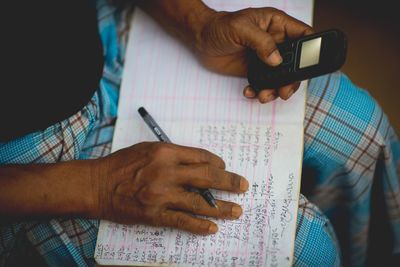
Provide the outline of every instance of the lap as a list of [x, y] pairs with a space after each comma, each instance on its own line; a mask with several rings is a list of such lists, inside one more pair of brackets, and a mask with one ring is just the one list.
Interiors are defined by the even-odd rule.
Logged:
[[[107, 95], [101, 87], [87, 107], [66, 121], [51, 127], [42, 132], [36, 133], [36, 137], [18, 141], [26, 146], [22, 153], [16, 152], [19, 156], [13, 158], [14, 163], [38, 162], [30, 159], [37, 159], [33, 155], [40, 154], [40, 162], [48, 163], [60, 160], [84, 159], [100, 157], [110, 153], [112, 134], [115, 120], [114, 116], [102, 116], [100, 107], [104, 104], [101, 99]], [[19, 223], [1, 227], [0, 257], [4, 258], [10, 255], [18, 238], [23, 234], [30, 247], [36, 250], [49, 265], [64, 266], [76, 265], [80, 266], [93, 265], [94, 261], [93, 257], [97, 235], [99, 220], [73, 219], [53, 219], [49, 221]], [[336, 245], [334, 233], [331, 229], [328, 219], [303, 197], [301, 197], [295, 246], [295, 265], [301, 265], [314, 263], [323, 258], [322, 263], [332, 262], [339, 263], [339, 250]], [[321, 250], [316, 250], [309, 246], [320, 242], [324, 244], [324, 253], [331, 256], [322, 258], [318, 255]], [[72, 137], [71, 132], [83, 135], [82, 141], [70, 142], [58, 137]], [[84, 122], [85, 128], [79, 123], [80, 127], [78, 132], [70, 121]], [[40, 147], [45, 143], [48, 150], [38, 151], [34, 150], [35, 147]], [[61, 145], [68, 148], [58, 149]], [[314, 242], [305, 242], [311, 238]]]
[[[369, 247], [371, 231], [380, 231], [387, 225], [391, 232], [393, 245], [389, 250], [399, 252], [400, 211], [399, 207], [400, 199], [399, 175], [400, 147], [398, 139], [381, 108], [368, 92], [354, 85], [344, 74], [338, 72], [311, 80], [308, 90], [306, 113], [304, 126], [305, 130], [302, 192], [328, 216], [334, 227], [343, 251], [344, 264], [350, 264], [356, 266], [365, 264]], [[371, 202], [377, 201], [373, 194], [380, 194], [384, 197], [382, 210], [386, 209], [387, 221], [371, 228]], [[377, 187], [379, 183], [383, 183], [381, 187]]]
[[341, 266], [341, 254], [340, 247], [336, 238], [335, 232], [328, 218], [321, 212], [317, 206], [310, 202], [302, 195], [300, 195], [299, 204], [294, 253], [294, 266]]

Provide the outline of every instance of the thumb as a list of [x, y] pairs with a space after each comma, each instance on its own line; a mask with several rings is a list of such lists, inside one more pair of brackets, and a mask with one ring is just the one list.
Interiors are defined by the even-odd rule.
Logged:
[[269, 33], [265, 32], [259, 28], [255, 27], [250, 27], [243, 31], [241, 35], [242, 44], [255, 50], [258, 56], [262, 61], [271, 66], [277, 66], [282, 62], [282, 58], [277, 47], [275, 42], [273, 38]]

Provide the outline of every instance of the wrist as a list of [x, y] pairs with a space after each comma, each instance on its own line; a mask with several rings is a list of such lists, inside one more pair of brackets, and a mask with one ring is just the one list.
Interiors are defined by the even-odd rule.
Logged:
[[179, 39], [192, 49], [194, 49], [201, 44], [201, 32], [204, 27], [213, 17], [217, 12], [209, 7], [199, 0], [179, 0], [171, 1], [167, 0], [165, 1], [140, 1], [136, 4], [154, 18], [165, 30]]
[[191, 39], [192, 44], [192, 48], [196, 50], [200, 50], [200, 49], [203, 44], [202, 38], [202, 34], [203, 30], [206, 26], [208, 24], [217, 17], [219, 12], [216, 11], [210, 8], [204, 4], [202, 4], [198, 7], [195, 8], [197, 9], [192, 11], [194, 12], [189, 12], [187, 20], [188, 26], [189, 30], [190, 29], [192, 40]]
[[[96, 209], [96, 203], [95, 199], [96, 193], [96, 188], [91, 176], [91, 172], [94, 160], [77, 160], [68, 162], [55, 164], [58, 173], [63, 173], [63, 175], [59, 175], [59, 179], [60, 183], [57, 190], [59, 195], [58, 202], [63, 209], [62, 216], [68, 216], [90, 218], [98, 218], [94, 216]], [[58, 184], [55, 180], [53, 184]]]
[[90, 172], [89, 181], [90, 179], [90, 194], [88, 194], [87, 204], [88, 206], [86, 217], [96, 219], [103, 219], [104, 215], [102, 210], [103, 202], [105, 201], [104, 197], [106, 196], [105, 191], [104, 193], [106, 187], [105, 184], [107, 181], [107, 171], [104, 165], [108, 163], [103, 161], [105, 159], [96, 159], [91, 161], [89, 164]]

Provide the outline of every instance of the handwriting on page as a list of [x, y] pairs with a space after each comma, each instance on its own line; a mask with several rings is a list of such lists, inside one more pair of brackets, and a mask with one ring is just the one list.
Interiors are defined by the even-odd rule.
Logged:
[[162, 263], [178, 265], [184, 265], [229, 266], [262, 266], [266, 261], [271, 266], [278, 266], [281, 249], [280, 245], [287, 245], [282, 239], [291, 242], [291, 233], [286, 233], [286, 228], [296, 217], [291, 212], [296, 199], [294, 170], [286, 170], [286, 175], [284, 183], [275, 183], [272, 160], [281, 150], [281, 140], [286, 141], [291, 134], [283, 131], [277, 131], [271, 126], [254, 126], [242, 124], [213, 124], [171, 123], [170, 127], [174, 133], [179, 129], [190, 129], [192, 131], [173, 136], [178, 140], [182, 140], [186, 146], [195, 143], [200, 147], [210, 150], [224, 159], [227, 169], [244, 176], [250, 180], [250, 187], [248, 192], [244, 194], [237, 194], [215, 191], [214, 194], [217, 198], [236, 202], [241, 204], [244, 212], [239, 220], [218, 220], [219, 232], [211, 236], [198, 236], [188, 233], [171, 229], [146, 227], [139, 225], [131, 226], [109, 223], [104, 231], [101, 242], [97, 243], [96, 258], [146, 265]]

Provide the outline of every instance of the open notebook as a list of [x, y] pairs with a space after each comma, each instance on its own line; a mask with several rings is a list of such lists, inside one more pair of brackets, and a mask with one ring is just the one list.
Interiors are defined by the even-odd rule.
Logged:
[[[305, 82], [289, 101], [277, 100], [270, 104], [262, 105], [255, 101], [245, 99], [241, 94], [247, 79], [224, 76], [210, 72], [201, 67], [190, 52], [174, 39], [169, 36], [149, 17], [139, 9], [135, 9], [127, 50], [126, 61], [119, 103], [118, 118], [114, 134], [113, 151], [141, 141], [157, 141], [137, 112], [139, 106], [144, 106], [157, 121], [174, 143], [205, 148], [219, 155], [225, 160], [227, 169], [246, 177], [250, 183], [249, 191], [242, 195], [216, 191], [211, 191], [216, 198], [233, 201], [242, 205], [244, 212], [239, 221], [216, 220], [220, 232], [210, 236], [197, 236], [189, 233], [168, 228], [156, 228], [140, 225], [121, 225], [106, 221], [101, 221], [95, 253], [96, 262], [101, 265], [132, 265], [151, 266], [163, 265], [186, 266], [200, 265], [213, 266], [288, 266], [292, 264], [301, 171], [303, 140], [303, 122], [305, 106]], [[273, 6], [281, 9], [303, 21], [311, 23], [313, 0], [271, 1], [214, 0], [206, 3], [217, 10], [235, 10], [247, 7]]]

